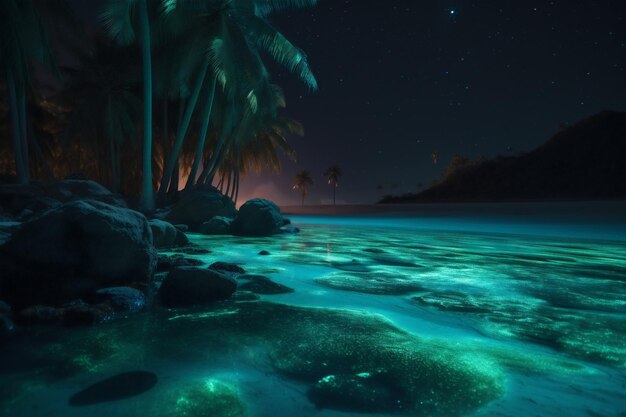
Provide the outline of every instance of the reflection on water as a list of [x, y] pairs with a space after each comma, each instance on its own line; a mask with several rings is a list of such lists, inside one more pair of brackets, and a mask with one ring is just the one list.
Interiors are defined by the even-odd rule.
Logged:
[[[0, 351], [0, 412], [13, 416], [80, 416], [88, 410], [90, 416], [244, 416], [312, 416], [405, 414], [410, 415], [623, 416], [626, 381], [626, 244], [625, 240], [600, 240], [596, 236], [523, 233], [520, 224], [497, 233], [407, 227], [407, 221], [387, 217], [382, 224], [355, 219], [295, 218], [301, 234], [264, 238], [191, 236], [195, 242], [211, 250], [209, 255], [188, 255], [209, 264], [217, 260], [241, 264], [249, 274], [263, 275], [295, 291], [261, 297], [260, 301], [230, 301], [210, 307], [170, 311], [158, 308], [93, 328], [65, 330], [39, 329], [19, 337]], [[140, 369], [159, 375], [155, 388], [135, 397], [77, 408], [68, 407], [68, 397], [110, 376]], [[260, 250], [268, 251], [270, 256], [258, 256]]]

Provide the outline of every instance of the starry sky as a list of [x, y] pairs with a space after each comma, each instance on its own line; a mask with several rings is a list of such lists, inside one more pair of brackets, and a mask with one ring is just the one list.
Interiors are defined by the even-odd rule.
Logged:
[[[320, 0], [318, 7], [274, 16], [271, 22], [294, 43], [306, 52], [320, 86], [319, 92], [311, 92], [293, 75], [274, 65], [269, 65], [274, 81], [285, 89], [288, 106], [285, 113], [303, 123], [307, 132], [304, 138], [294, 137], [290, 140], [298, 153], [298, 163], [285, 162], [281, 176], [267, 172], [245, 178], [242, 183], [240, 197], [266, 196], [284, 204], [299, 204], [299, 194], [291, 189], [294, 173], [301, 168], [307, 169], [316, 181], [307, 198], [307, 204], [327, 204], [333, 191], [321, 175], [328, 166], [338, 163], [344, 175], [336, 196], [339, 203], [373, 203], [384, 195], [419, 191], [431, 184], [455, 153], [470, 157], [506, 155], [527, 151], [543, 143], [564, 124], [571, 124], [604, 109], [626, 111], [626, 0], [420, 0]], [[439, 152], [439, 163], [433, 164], [432, 151]], [[85, 3], [75, 0], [75, 4], [85, 9]]]
[[[343, 203], [372, 203], [384, 195], [417, 191], [429, 185], [441, 173], [451, 156], [458, 154], [473, 158], [527, 151], [543, 143], [564, 124], [570, 124], [604, 109], [626, 111], [626, 0], [551, 1], [487, 0], [483, 1], [387, 0], [321, 0], [316, 9], [276, 16], [272, 21], [287, 37], [306, 52], [320, 84], [320, 90], [312, 94], [292, 76], [277, 68], [273, 70], [274, 81], [286, 89], [288, 108], [286, 113], [306, 125], [306, 137], [291, 139], [298, 152], [298, 164], [285, 163], [282, 176], [267, 174], [248, 177], [242, 185], [242, 195], [269, 194], [281, 203], [298, 203], [298, 194], [290, 189], [294, 174], [299, 167], [309, 170], [316, 181], [307, 198], [309, 204], [329, 203], [332, 188], [326, 184], [322, 174], [329, 165], [340, 164], [344, 175], [336, 198]], [[439, 163], [435, 165], [431, 157], [434, 150], [439, 151]]]

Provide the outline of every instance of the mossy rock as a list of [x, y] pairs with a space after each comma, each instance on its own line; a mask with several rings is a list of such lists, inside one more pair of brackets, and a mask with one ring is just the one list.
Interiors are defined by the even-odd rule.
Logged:
[[236, 388], [226, 383], [216, 379], [207, 379], [207, 380], [190, 383], [180, 387], [172, 389], [169, 395], [165, 395], [165, 403], [159, 403], [153, 415], [157, 417], [243, 417], [247, 416], [246, 406], [241, 399]]
[[366, 373], [376, 376], [372, 385], [361, 389], [347, 382], [338, 388], [336, 398], [350, 394], [351, 402], [320, 401], [325, 407], [359, 412], [367, 402], [373, 388], [387, 392], [381, 412], [403, 412], [411, 415], [448, 416], [461, 415], [475, 410], [503, 394], [503, 379], [500, 367], [474, 366], [471, 361], [459, 359], [459, 352], [453, 347], [446, 349], [399, 329], [381, 315], [353, 311], [319, 308], [303, 308], [263, 302], [241, 303], [226, 313], [199, 313], [171, 320], [162, 329], [169, 339], [188, 346], [194, 343], [184, 339], [185, 334], [201, 339], [205, 348], [247, 346], [259, 344], [268, 350], [271, 364], [277, 371], [289, 377], [310, 383], [312, 387], [327, 375], [354, 375]]

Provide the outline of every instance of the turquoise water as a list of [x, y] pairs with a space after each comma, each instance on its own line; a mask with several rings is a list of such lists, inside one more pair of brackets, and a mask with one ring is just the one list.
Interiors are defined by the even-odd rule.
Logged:
[[[8, 416], [311, 416], [404, 415], [537, 416], [625, 416], [626, 406], [626, 235], [622, 224], [604, 226], [533, 221], [421, 220], [393, 217], [292, 217], [302, 233], [268, 238], [245, 238], [192, 235], [192, 241], [212, 251], [206, 255], [187, 255], [210, 264], [216, 260], [241, 264], [249, 274], [260, 274], [295, 291], [249, 301], [250, 294], [210, 307], [169, 311], [157, 308], [89, 329], [39, 329], [0, 349], [0, 412]], [[69, 407], [68, 398], [90, 384], [119, 373], [139, 369], [156, 373], [159, 381], [153, 389], [132, 398], [82, 407]], [[270, 256], [258, 256], [260, 250], [269, 250]]]

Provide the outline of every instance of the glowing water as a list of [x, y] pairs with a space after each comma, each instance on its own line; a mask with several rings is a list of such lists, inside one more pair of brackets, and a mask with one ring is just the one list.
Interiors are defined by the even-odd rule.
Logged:
[[[408, 415], [618, 416], [626, 410], [626, 238], [624, 223], [612, 221], [557, 223], [538, 218], [488, 220], [396, 218], [388, 215], [381, 219], [362, 217], [292, 217], [302, 233], [268, 238], [249, 238], [192, 236], [194, 242], [211, 250], [211, 254], [190, 256], [212, 264], [216, 260], [239, 263], [250, 273], [261, 274], [296, 290], [289, 294], [261, 296], [266, 303], [231, 302], [209, 308], [173, 311], [158, 309], [89, 329], [53, 331], [44, 330], [0, 351], [0, 411], [12, 416], [89, 416], [176, 415], [178, 409], [205, 406], [224, 403], [211, 416], [241, 415], [244, 411], [253, 416], [346, 416], [363, 414], [316, 408], [306, 395], [318, 379], [320, 387], [337, 380], [338, 373], [348, 372], [359, 381], [381, 372], [397, 384], [405, 402], [417, 398], [424, 408], [411, 409]], [[67, 398], [87, 385], [117, 373], [141, 368], [159, 375], [157, 387], [141, 396], [80, 409], [68, 407]], [[396, 404], [368, 416], [410, 410], [411, 404]], [[426, 394], [420, 388], [419, 375], [431, 375], [433, 386]], [[271, 256], [258, 256], [260, 250], [268, 250]]]

